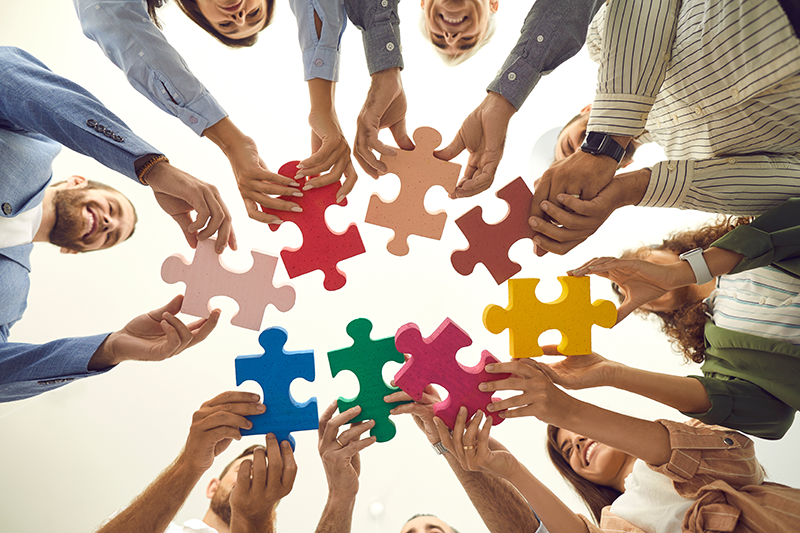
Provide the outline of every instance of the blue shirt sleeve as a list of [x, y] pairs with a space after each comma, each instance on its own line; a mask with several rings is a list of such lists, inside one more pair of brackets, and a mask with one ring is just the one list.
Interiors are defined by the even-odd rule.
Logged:
[[368, 68], [370, 75], [395, 67], [402, 69], [404, 65], [401, 50], [398, 5], [399, 0], [345, 0], [345, 7], [348, 17], [353, 24], [362, 31], [362, 39]]
[[202, 135], [205, 130], [227, 116], [226, 112], [189, 69], [184, 60], [170, 44], [147, 15], [145, 0], [73, 0], [84, 34], [98, 44], [108, 58], [124, 72], [131, 85], [160, 109], [177, 117], [197, 134]]
[[[303, 54], [304, 76], [305, 81], [317, 78], [333, 81], [338, 81], [339, 72], [341, 39], [346, 25], [346, 17], [343, 0], [290, 0], [290, 6], [297, 20], [299, 43]], [[314, 15], [315, 11], [322, 22], [320, 35], [317, 36]]]

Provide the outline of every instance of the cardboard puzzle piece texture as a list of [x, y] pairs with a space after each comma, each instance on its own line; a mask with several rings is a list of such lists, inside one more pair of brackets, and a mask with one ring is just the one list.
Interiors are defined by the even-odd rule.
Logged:
[[254, 425], [251, 429], [241, 429], [241, 435], [257, 435], [273, 433], [279, 442], [287, 439], [295, 449], [295, 441], [290, 432], [317, 429], [319, 425], [319, 419], [316, 396], [303, 403], [296, 402], [288, 389], [295, 379], [301, 378], [311, 382], [315, 380], [315, 372], [313, 351], [288, 352], [283, 350], [289, 334], [279, 326], [265, 329], [259, 336], [259, 343], [264, 350], [264, 354], [236, 356], [235, 361], [236, 384], [240, 385], [246, 381], [253, 380], [261, 386], [263, 392], [262, 401], [266, 407], [266, 412], [247, 417]]
[[528, 222], [533, 194], [520, 176], [498, 191], [495, 195], [509, 205], [509, 211], [499, 223], [487, 224], [483, 219], [481, 206], [477, 206], [456, 219], [456, 223], [468, 240], [470, 245], [465, 249], [454, 251], [451, 256], [451, 262], [456, 271], [462, 275], [466, 276], [472, 273], [477, 263], [483, 263], [489, 271], [498, 285], [503, 283], [521, 270], [520, 265], [509, 259], [508, 254], [510, 247], [519, 240], [525, 238], [533, 239], [534, 233]]
[[[262, 207], [262, 211], [277, 216], [285, 222], [294, 222], [303, 234], [303, 242], [299, 248], [284, 248], [280, 253], [290, 279], [320, 269], [324, 275], [323, 285], [326, 290], [333, 291], [342, 288], [346, 282], [346, 276], [338, 267], [339, 262], [366, 252], [356, 224], [352, 223], [342, 232], [335, 232], [325, 222], [325, 210], [332, 205], [347, 206], [347, 198], [337, 205], [336, 200], [341, 184], [337, 182], [326, 186], [303, 191], [304, 197], [280, 197], [283, 199], [294, 202], [302, 208], [303, 212], [281, 211]], [[283, 165], [279, 170], [279, 174], [294, 178], [297, 171], [298, 160]], [[301, 191], [308, 178], [302, 178], [297, 180]], [[281, 225], [269, 224], [270, 229], [275, 232]]]
[[214, 250], [216, 240], [212, 237], [198, 243], [193, 261], [189, 262], [182, 254], [174, 254], [167, 258], [162, 265], [161, 272], [162, 279], [168, 283], [185, 282], [186, 289], [181, 311], [189, 315], [207, 318], [211, 311], [209, 300], [216, 296], [226, 296], [236, 301], [240, 309], [231, 319], [232, 325], [253, 330], [260, 329], [266, 306], [272, 303], [280, 312], [286, 312], [294, 306], [296, 294], [291, 284], [275, 287], [272, 282], [278, 258], [256, 250], [251, 251], [254, 265], [247, 271], [239, 271], [224, 264], [218, 254]]
[[409, 250], [407, 239], [411, 234], [438, 240], [442, 235], [447, 216], [443, 209], [431, 214], [424, 206], [425, 196], [429, 189], [437, 185], [442, 186], [449, 194], [455, 190], [461, 166], [457, 164], [440, 160], [434, 157], [433, 152], [441, 143], [443, 137], [435, 130], [428, 127], [421, 127], [414, 132], [415, 150], [403, 150], [398, 148], [395, 156], [382, 156], [380, 160], [387, 165], [389, 173], [397, 175], [400, 179], [400, 190], [396, 199], [390, 202], [383, 199], [377, 193], [370, 197], [365, 222], [394, 230], [394, 236], [388, 241], [387, 248], [390, 253], [399, 256], [405, 256]]
[[470, 418], [479, 410], [492, 417], [494, 426], [504, 421], [497, 412], [489, 413], [485, 407], [500, 398], [493, 398], [490, 392], [481, 392], [478, 387], [480, 383], [510, 378], [509, 373], [491, 374], [484, 370], [485, 364], [500, 362], [486, 350], [482, 351], [480, 363], [473, 367], [467, 367], [456, 361], [456, 354], [459, 349], [469, 346], [472, 342], [468, 334], [448, 318], [447, 318], [429, 338], [423, 338], [417, 324], [410, 323], [401, 327], [395, 337], [396, 346], [398, 350], [411, 356], [395, 376], [394, 383], [416, 400], [421, 398], [425, 387], [430, 384], [437, 384], [447, 389], [449, 395], [445, 400], [433, 406], [435, 415], [441, 418], [451, 430], [454, 425], [460, 406], [466, 406]]
[[596, 324], [608, 329], [615, 324], [617, 315], [616, 308], [612, 302], [605, 300], [590, 301], [590, 277], [558, 276], [563, 292], [554, 302], [541, 303], [536, 296], [535, 290], [540, 280], [535, 278], [509, 280], [509, 305], [506, 309], [493, 304], [486, 307], [483, 314], [484, 325], [492, 333], [498, 334], [509, 328], [511, 356], [515, 358], [537, 357], [544, 354], [538, 342], [539, 335], [548, 330], [559, 330], [563, 337], [557, 348], [562, 355], [583, 355], [591, 353], [591, 327]]
[[394, 337], [373, 340], [370, 336], [373, 326], [369, 319], [359, 318], [350, 322], [347, 327], [347, 333], [353, 340], [352, 346], [328, 352], [328, 358], [333, 378], [344, 370], [350, 370], [359, 380], [359, 392], [357, 396], [349, 399], [342, 397], [338, 398], [338, 408], [341, 413], [355, 406], [361, 406], [361, 413], [351, 421], [358, 422], [365, 420], [375, 420], [375, 425], [370, 432], [370, 436], [375, 436], [377, 442], [385, 442], [392, 439], [396, 433], [395, 423], [389, 419], [391, 409], [406, 402], [385, 403], [382, 397], [401, 390], [386, 384], [382, 376], [382, 371], [385, 364], [390, 361], [401, 363], [405, 360], [403, 354], [397, 351]]

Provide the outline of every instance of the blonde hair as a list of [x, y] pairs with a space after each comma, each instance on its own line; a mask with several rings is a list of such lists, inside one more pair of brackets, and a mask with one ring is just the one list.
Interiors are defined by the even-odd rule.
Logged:
[[421, 10], [418, 24], [420, 31], [424, 37], [446, 65], [452, 67], [457, 66], [473, 56], [484, 46], [491, 40], [497, 29], [496, 13], [492, 11], [489, 14], [486, 31], [482, 40], [469, 49], [460, 54], [452, 55], [448, 54], [433, 44], [427, 24], [424, 10]]

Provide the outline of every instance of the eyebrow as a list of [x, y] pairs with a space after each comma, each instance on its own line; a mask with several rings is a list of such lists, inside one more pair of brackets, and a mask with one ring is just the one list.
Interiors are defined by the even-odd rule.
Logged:
[[[266, 14], [265, 13], [262, 17], [255, 21], [251, 22], [247, 24], [247, 27], [254, 27], [259, 24], [263, 22], [266, 16]], [[236, 28], [232, 31], [226, 32], [221, 29], [219, 29], [220, 33], [227, 35], [231, 35], [237, 33], [240, 29]]]

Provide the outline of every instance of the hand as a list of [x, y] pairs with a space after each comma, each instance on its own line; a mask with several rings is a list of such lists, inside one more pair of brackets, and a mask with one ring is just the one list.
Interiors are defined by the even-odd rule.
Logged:
[[487, 406], [488, 411], [493, 412], [508, 409], [508, 411], [498, 413], [501, 418], [513, 418], [525, 416], [533, 416], [544, 422], [559, 425], [560, 417], [570, 412], [570, 406], [575, 400], [554, 385], [552, 381], [542, 369], [538, 363], [529, 359], [524, 359], [503, 363], [494, 363], [485, 366], [485, 370], [490, 373], [513, 373], [511, 377], [506, 379], [482, 383], [478, 386], [481, 391], [516, 390], [523, 392], [519, 395], [492, 403]]
[[339, 181], [344, 173], [345, 181], [337, 195], [336, 202], [340, 203], [352, 189], [357, 180], [357, 175], [351, 161], [350, 154], [350, 148], [342, 132], [336, 115], [332, 112], [319, 112], [312, 109], [309, 119], [309, 123], [312, 129], [312, 156], [300, 162], [296, 177], [302, 177], [313, 176], [329, 170], [328, 173], [307, 181], [304, 190], [326, 186]]
[[[608, 279], [617, 284], [626, 297], [617, 310], [617, 324], [636, 309], [665, 295], [674, 289], [688, 285], [694, 282], [694, 273], [681, 261], [667, 265], [656, 264], [640, 259], [619, 259], [608, 257], [602, 257], [593, 259], [577, 269], [567, 272], [572, 276], [582, 276], [588, 274], [594, 274]], [[691, 275], [691, 280], [686, 277], [687, 273]]]
[[467, 166], [454, 192], [450, 194], [451, 198], [469, 197], [484, 191], [490, 187], [503, 154], [505, 138], [509, 122], [516, 110], [502, 95], [490, 91], [484, 100], [465, 120], [453, 141], [444, 149], [434, 152], [435, 157], [448, 161], [454, 158], [466, 148], [470, 154]]
[[333, 417], [338, 402], [334, 401], [323, 413], [319, 422], [319, 439], [318, 448], [326, 474], [330, 494], [354, 500], [359, 489], [360, 461], [359, 452], [376, 441], [375, 437], [360, 438], [364, 433], [374, 427], [374, 421], [367, 421], [356, 424], [339, 434], [339, 428], [361, 412], [361, 408], [357, 406]]
[[[606, 359], [600, 355], [594, 352], [588, 355], [570, 356], [558, 362], [547, 364], [540, 364], [539, 368], [556, 384], [571, 390], [575, 390], [605, 386], [613, 386], [615, 373], [620, 364]], [[545, 355], [561, 355], [555, 345], [542, 346]]]
[[[232, 227], [231, 217], [216, 187], [200, 180], [165, 162], [159, 162], [147, 172], [145, 178], [155, 195], [156, 200], [163, 210], [179, 224], [187, 241], [192, 248], [196, 248], [198, 240], [204, 240], [217, 233], [216, 252], [221, 254], [227, 244], [236, 251], [237, 247], [235, 234]], [[191, 214], [194, 210], [197, 215], [193, 221]]]
[[258, 394], [235, 391], [225, 392], [206, 402], [194, 414], [185, 447], [178, 460], [183, 462], [196, 472], [202, 473], [212, 466], [215, 457], [224, 451], [233, 440], [241, 439], [240, 428], [247, 429], [252, 428], [252, 423], [244, 417], [264, 413], [266, 407], [260, 403]]
[[213, 310], [208, 318], [195, 321], [187, 326], [174, 316], [180, 311], [184, 296], [179, 295], [163, 307], [139, 316], [130, 321], [123, 329], [109, 335], [103, 342], [92, 357], [88, 366], [88, 370], [97, 370], [111, 366], [126, 360], [159, 361], [169, 358], [204, 340], [216, 326], [221, 312], [218, 308]]
[[376, 179], [387, 172], [388, 168], [374, 156], [373, 149], [383, 155], [396, 155], [396, 150], [384, 144], [378, 140], [379, 129], [389, 128], [399, 148], [406, 150], [414, 150], [414, 144], [407, 134], [405, 120], [407, 105], [399, 68], [395, 67], [373, 74], [370, 88], [365, 102], [357, 119], [357, 129], [353, 155], [366, 173]]
[[493, 422], [491, 417], [487, 417], [481, 429], [480, 424], [484, 417], [484, 412], [478, 411], [465, 429], [467, 411], [466, 407], [461, 407], [455, 423], [452, 435], [442, 420], [437, 417], [435, 421], [439, 437], [445, 447], [452, 453], [464, 470], [471, 471], [477, 471], [506, 478], [519, 467], [516, 458], [507, 449], [494, 439], [490, 439], [489, 433]]
[[297, 467], [290, 444], [286, 440], [279, 445], [273, 434], [267, 434], [266, 439], [266, 455], [261, 447], [254, 450], [252, 461], [248, 459], [241, 462], [236, 483], [230, 496], [231, 512], [231, 531], [237, 533], [248, 532], [259, 533], [272, 530], [275, 508], [280, 500], [292, 491], [297, 471]]
[[390, 403], [401, 401], [411, 402], [393, 408], [390, 412], [393, 415], [403, 414], [407, 413], [411, 414], [416, 424], [425, 434], [431, 444], [435, 444], [441, 441], [438, 430], [434, 422], [433, 405], [442, 401], [438, 393], [431, 384], [425, 387], [421, 400], [416, 402], [404, 391], [399, 391], [383, 397], [385, 402]]

